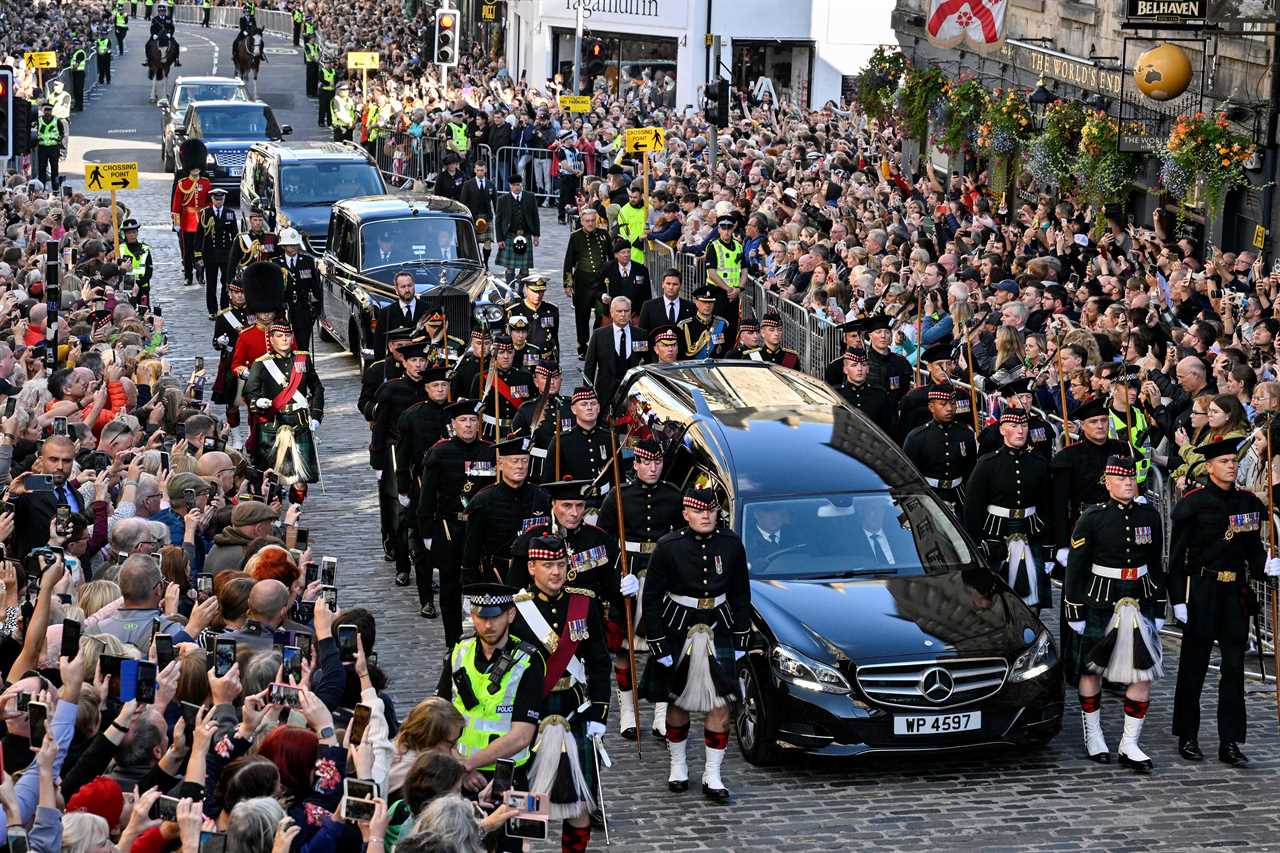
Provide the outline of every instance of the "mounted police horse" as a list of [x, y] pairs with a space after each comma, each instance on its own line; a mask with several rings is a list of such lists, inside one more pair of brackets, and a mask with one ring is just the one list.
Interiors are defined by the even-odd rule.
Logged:
[[150, 100], [155, 103], [159, 94], [158, 89], [162, 87], [179, 55], [179, 47], [176, 41], [168, 35], [152, 36], [145, 45], [145, 52], [147, 61], [148, 77], [152, 82]]
[[256, 100], [258, 96], [257, 87], [260, 65], [264, 60], [264, 40], [261, 31], [256, 31], [250, 34], [244, 34], [238, 37], [233, 47], [232, 53], [233, 61], [237, 74], [242, 80], [249, 81], [252, 73], [251, 97]]

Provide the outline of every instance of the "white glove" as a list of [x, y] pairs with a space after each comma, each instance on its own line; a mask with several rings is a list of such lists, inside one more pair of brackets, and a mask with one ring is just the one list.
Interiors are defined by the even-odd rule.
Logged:
[[620, 591], [623, 596], [635, 596], [638, 592], [640, 587], [638, 579], [635, 575], [629, 574], [621, 578], [620, 583]]
[[658, 664], [664, 667], [671, 667], [673, 664], [673, 660], [670, 655], [666, 655], [658, 659]]
[[263, 409], [270, 408], [272, 404], [270, 399], [264, 397], [262, 398], [258, 398], [254, 401], [254, 405], [256, 408]]
[[1156, 618], [1154, 621], [1156, 632], [1160, 632], [1166, 623], [1166, 620], [1162, 618]]
[[408, 495], [398, 494], [398, 501], [401, 506], [407, 508], [410, 504], [410, 499]]
[[587, 723], [586, 731], [588, 738], [602, 737], [606, 732], [606, 727], [603, 723], [592, 721]]
[[1068, 549], [1064, 547], [1057, 549], [1055, 556], [1055, 559], [1058, 564], [1064, 567], [1067, 565], [1068, 553]]
[[735, 662], [742, 659], [746, 654], [746, 650], [734, 650], [734, 658]]
[[1148, 502], [1147, 498], [1142, 495], [1138, 495], [1134, 497], [1134, 502], [1140, 504], [1147, 504]]
[[1085, 629], [1086, 623], [1083, 621], [1072, 621], [1068, 623], [1070, 628], [1078, 634], [1082, 635]]
[[433, 540], [430, 538], [423, 539], [424, 546], [427, 551], [431, 550]]
[[1264, 571], [1267, 576], [1272, 577], [1280, 576], [1280, 557], [1271, 557], [1266, 561]]
[[1188, 622], [1188, 612], [1186, 604], [1175, 604], [1173, 608], [1175, 617], [1178, 622], [1185, 624]]

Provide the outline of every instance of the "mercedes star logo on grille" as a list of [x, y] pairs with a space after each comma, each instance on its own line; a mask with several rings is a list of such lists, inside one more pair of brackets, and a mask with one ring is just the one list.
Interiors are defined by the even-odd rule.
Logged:
[[922, 674], [918, 688], [921, 694], [930, 701], [936, 703], [941, 703], [950, 697], [954, 689], [954, 680], [952, 676], [946, 669], [939, 667], [933, 667]]

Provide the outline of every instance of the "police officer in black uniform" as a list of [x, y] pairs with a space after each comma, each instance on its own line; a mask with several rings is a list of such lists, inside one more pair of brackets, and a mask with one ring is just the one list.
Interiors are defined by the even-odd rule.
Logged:
[[[421, 470], [426, 452], [445, 435], [447, 430], [445, 410], [448, 403], [447, 369], [440, 366], [426, 367], [421, 376], [426, 399], [412, 404], [399, 415], [395, 431], [398, 439], [390, 446], [395, 462], [396, 487], [401, 508], [401, 534], [396, 540], [397, 585], [406, 585], [410, 561], [414, 567], [421, 617], [436, 618], [431, 557], [422, 544], [429, 532], [418, 526], [417, 504]], [[426, 345], [420, 341], [410, 345], [411, 349], [421, 347], [425, 356]]]
[[601, 408], [594, 389], [584, 386], [580, 386], [574, 390], [571, 400], [571, 411], [575, 421], [571, 429], [561, 435], [558, 459], [553, 452], [549, 459], [554, 469], [559, 472], [560, 477], [593, 481], [612, 456], [612, 444], [607, 426], [599, 423]]
[[[1073, 529], [1063, 591], [1064, 612], [1072, 645], [1063, 645], [1067, 677], [1077, 679], [1086, 754], [1093, 762], [1108, 763], [1111, 756], [1101, 728], [1101, 678], [1125, 685], [1123, 734], [1118, 751], [1120, 765], [1149, 774], [1155, 765], [1137, 744], [1149, 705], [1151, 682], [1162, 675], [1159, 632], [1164, 623], [1166, 602], [1161, 517], [1151, 505], [1136, 503], [1137, 489], [1135, 463], [1126, 451], [1109, 458], [1103, 470], [1109, 500], [1086, 508]], [[1125, 643], [1119, 643], [1118, 631], [1126, 632]]]
[[489, 369], [491, 340], [491, 335], [486, 328], [478, 327], [471, 330], [469, 349], [461, 355], [450, 375], [451, 396], [455, 399], [466, 397], [480, 373]]
[[[664, 463], [662, 447], [653, 439], [643, 439], [635, 443], [633, 463], [634, 477], [605, 502], [599, 518], [601, 528], [615, 542], [619, 540], [617, 502], [622, 502], [623, 536], [628, 557], [628, 570], [637, 580], [642, 592], [650, 558], [659, 539], [683, 525], [681, 493], [675, 486], [661, 479]], [[635, 718], [632, 694], [634, 678], [629, 667], [629, 656], [623, 651], [614, 657], [615, 675], [619, 691], [620, 731], [623, 738], [636, 739], [638, 722]], [[665, 737], [667, 701], [655, 702], [652, 731], [655, 737]], [[637, 612], [633, 615], [637, 637], [644, 637], [642, 613]]]
[[533, 378], [526, 370], [514, 366], [514, 349], [510, 336], [503, 334], [495, 336], [493, 346], [493, 376], [487, 375], [489, 366], [485, 365], [486, 370], [477, 374], [472, 383], [469, 395], [484, 400], [485, 408], [482, 418], [482, 432], [487, 440], [511, 435], [513, 416], [522, 404], [533, 395]]
[[549, 497], [540, 487], [528, 481], [531, 441], [527, 436], [515, 436], [497, 444], [497, 481], [479, 492], [468, 506], [466, 535], [462, 562], [464, 579], [483, 577], [499, 580], [506, 576], [511, 564], [511, 545], [523, 530], [549, 520]]
[[532, 437], [530, 478], [532, 482], [540, 483], [558, 479], [554, 466], [557, 436], [562, 437], [574, 426], [574, 417], [570, 408], [570, 400], [559, 393], [562, 380], [560, 368], [555, 362], [543, 360], [533, 369], [534, 385], [539, 395], [523, 403], [513, 420], [515, 431]]
[[890, 350], [892, 341], [891, 318], [881, 313], [863, 320], [861, 326], [866, 341], [871, 383], [885, 389], [895, 415], [902, 398], [911, 387], [913, 374], [911, 365], [904, 356]]
[[[1031, 380], [1025, 376], [1008, 381], [999, 386], [1002, 408], [1007, 407], [1019, 408], [1027, 413], [1028, 423], [1028, 449], [1040, 456], [1047, 462], [1052, 459], [1057, 433], [1049, 423], [1032, 409], [1033, 398]], [[999, 448], [1003, 442], [998, 421], [985, 427], [978, 436], [979, 454], [986, 454]]]
[[1050, 505], [1050, 480], [1048, 462], [1027, 447], [1028, 422], [1025, 410], [1009, 407], [1001, 414], [1000, 429], [1004, 442], [999, 449], [979, 457], [965, 485], [963, 522], [973, 537], [979, 541], [991, 563], [1002, 566], [1011, 588], [1030, 606], [1041, 609], [1051, 604], [1051, 587], [1048, 574], [1043, 570], [1042, 546], [1047, 528], [1046, 515]]
[[507, 333], [512, 340], [513, 354], [512, 364], [515, 368], [531, 372], [534, 368], [543, 358], [543, 353], [540, 347], [530, 342], [529, 320], [524, 314], [508, 315], [507, 322]]
[[522, 316], [528, 319], [527, 327], [529, 344], [537, 348], [549, 360], [559, 360], [559, 308], [545, 299], [546, 281], [540, 274], [534, 273], [523, 278], [524, 290], [523, 300], [507, 308], [508, 324], [516, 316]]
[[[702, 782], [702, 794], [712, 802], [725, 803], [731, 796], [721, 780], [720, 771], [728, 741], [729, 705], [739, 698], [735, 663], [746, 654], [751, 622], [750, 586], [744, 546], [737, 534], [718, 526], [720, 510], [715, 494], [709, 489], [691, 488], [683, 496], [683, 515], [687, 526], [660, 538], [651, 556], [641, 601], [651, 658], [644, 675], [641, 695], [650, 701], [668, 701], [667, 738], [669, 753], [669, 790], [676, 794], [688, 790], [686, 752], [690, 712], [707, 712], [704, 728], [705, 761]], [[699, 696], [714, 695], [714, 700], [683, 707], [678, 700], [690, 685]]]
[[209, 191], [209, 205], [200, 210], [193, 256], [197, 269], [202, 271], [206, 290], [206, 308], [211, 315], [228, 304], [227, 287], [230, 269], [230, 260], [238, 233], [238, 222], [236, 212], [225, 205], [226, 189], [215, 187]]
[[480, 400], [463, 399], [450, 404], [446, 409], [453, 435], [438, 442], [429, 450], [422, 466], [422, 474], [416, 509], [418, 526], [423, 535], [423, 545], [429, 550], [440, 579], [440, 607], [447, 648], [451, 647], [462, 638], [461, 582], [463, 553], [467, 526], [466, 514], [472, 499], [493, 482], [496, 475], [493, 446], [479, 438], [479, 421]]
[[1249, 764], [1240, 747], [1246, 736], [1246, 712], [1244, 694], [1244, 659], [1248, 644], [1248, 626], [1250, 615], [1249, 580], [1280, 574], [1280, 560], [1267, 555], [1260, 535], [1266, 507], [1252, 492], [1235, 487], [1239, 439], [1224, 439], [1197, 448], [1205, 460], [1206, 484], [1188, 491], [1173, 509], [1171, 523], [1172, 537], [1169, 568], [1169, 594], [1176, 618], [1183, 624], [1172, 731], [1179, 739], [1179, 754], [1185, 759], [1195, 761], [1204, 759], [1198, 743], [1201, 693], [1215, 640], [1221, 655], [1217, 714], [1220, 761], [1237, 767]]
[[865, 414], [884, 431], [891, 434], [894, 428], [893, 420], [895, 411], [886, 390], [870, 381], [869, 360], [867, 351], [859, 348], [851, 348], [846, 351], [844, 358], [845, 368], [843, 381], [834, 388], [850, 405], [860, 410]]
[[424, 374], [428, 367], [422, 341], [410, 340], [395, 355], [401, 362], [404, 374], [400, 377], [383, 383], [374, 396], [373, 406], [374, 422], [369, 450], [371, 467], [379, 473], [380, 506], [390, 505], [390, 533], [396, 565], [396, 585], [405, 587], [410, 581], [405, 510], [409, 503], [409, 495], [398, 491], [399, 476], [395, 468], [398, 459], [394, 449], [399, 440], [400, 417], [406, 410], [427, 398], [424, 386]]
[[[905, 436], [918, 427], [929, 422], [932, 418], [929, 406], [929, 392], [935, 384], [951, 384], [955, 362], [953, 356], [953, 343], [939, 343], [926, 348], [921, 355], [926, 365], [928, 381], [908, 392], [899, 403], [898, 420], [898, 430]], [[972, 429], [972, 399], [968, 391], [957, 389], [955, 400], [955, 421]]]
[[928, 397], [929, 422], [911, 431], [904, 440], [903, 451], [919, 470], [941, 500], [947, 503], [959, 514], [964, 501], [964, 483], [971, 473], [977, 459], [977, 455], [973, 433], [964, 423], [957, 420], [955, 409], [957, 394], [956, 388], [947, 382], [929, 386]]

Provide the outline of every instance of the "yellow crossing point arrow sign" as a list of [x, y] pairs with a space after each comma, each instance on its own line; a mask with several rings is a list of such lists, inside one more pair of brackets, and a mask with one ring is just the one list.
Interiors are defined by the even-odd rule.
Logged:
[[127, 163], [110, 163], [86, 164], [84, 168], [86, 189], [92, 191], [115, 191], [139, 188], [138, 165], [135, 161]]
[[585, 113], [590, 112], [591, 106], [591, 98], [588, 96], [579, 96], [561, 95], [559, 98], [559, 104], [560, 108], [572, 113]]
[[24, 57], [26, 65], [31, 68], [42, 69], [52, 69], [57, 67], [57, 54], [53, 51], [41, 51], [37, 52], [25, 52]]
[[624, 140], [626, 153], [645, 153], [665, 150], [665, 130], [661, 127], [626, 128]]
[[380, 67], [380, 55], [376, 52], [348, 52], [347, 57], [347, 66], [348, 70], [378, 70]]

